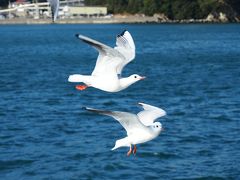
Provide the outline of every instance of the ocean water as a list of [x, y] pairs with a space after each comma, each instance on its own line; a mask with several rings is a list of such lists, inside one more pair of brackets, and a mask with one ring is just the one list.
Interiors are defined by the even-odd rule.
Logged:
[[[240, 179], [240, 45], [240, 25], [236, 24], [212, 25], [213, 24], [165, 25], [121, 24], [117, 25], [0, 25], [0, 175], [1, 179], [131, 179]], [[77, 73], [90, 74], [95, 64], [97, 53], [93, 48], [77, 39], [74, 35], [78, 33], [94, 38], [111, 46], [115, 46], [115, 36], [126, 28], [131, 32], [136, 44], [136, 59], [123, 70], [123, 77], [136, 73], [147, 76], [145, 80], [137, 83], [118, 93], [108, 93], [91, 88], [81, 92], [74, 88], [75, 84], [67, 82], [68, 75]], [[125, 131], [117, 121], [109, 117], [89, 113], [81, 108], [85, 106], [102, 109], [125, 111], [136, 113], [141, 110], [137, 103], [143, 102], [160, 107], [167, 111], [168, 115], [159, 119], [165, 129], [159, 137], [147, 143], [138, 145], [138, 151], [136, 156], [125, 156], [129, 148], [121, 148], [114, 151], [109, 150], [114, 146], [116, 140], [126, 136]]]

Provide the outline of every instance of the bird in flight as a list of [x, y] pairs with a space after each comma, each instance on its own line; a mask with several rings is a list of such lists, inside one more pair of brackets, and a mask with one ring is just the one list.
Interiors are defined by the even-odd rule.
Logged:
[[[114, 147], [111, 149], [114, 150], [120, 147], [128, 147], [130, 148], [128, 152], [127, 151], [127, 156], [129, 156], [133, 153], [135, 155], [137, 151], [136, 143], [137, 144], [138, 144], [146, 142], [151, 140], [155, 138], [160, 134], [163, 129], [162, 124], [159, 122], [153, 122], [158, 118], [166, 115], [166, 112], [162, 109], [157, 107], [142, 103], [137, 104], [141, 105], [144, 110], [139, 112], [138, 114], [132, 114], [134, 113], [116, 111], [100, 110], [86, 107], [85, 109], [92, 112], [105, 115], [110, 116], [117, 120], [123, 127], [126, 131], [128, 135], [124, 138], [117, 140]], [[131, 147], [134, 146], [134, 148]]]
[[128, 31], [124, 30], [122, 33], [117, 36], [116, 41], [116, 46], [113, 48], [106, 45], [97, 41], [82, 35], [76, 34], [77, 38], [78, 38], [94, 47], [99, 53], [96, 63], [95, 67], [91, 75], [84, 75], [78, 74], [70, 75], [68, 79], [69, 82], [81, 82], [85, 85], [78, 85], [75, 87], [79, 90], [84, 90], [88, 87], [92, 87], [108, 92], [118, 92], [128, 87], [136, 82], [145, 78], [146, 77], [135, 74], [128, 77], [122, 78], [121, 74], [124, 67], [135, 58], [135, 45], [133, 39], [131, 35]]

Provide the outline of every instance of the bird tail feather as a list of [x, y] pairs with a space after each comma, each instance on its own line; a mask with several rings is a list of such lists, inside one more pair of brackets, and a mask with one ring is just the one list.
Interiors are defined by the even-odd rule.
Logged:
[[125, 147], [123, 146], [129, 147], [130, 145], [130, 141], [129, 143], [128, 137], [127, 137], [120, 139], [116, 141], [115, 146], [110, 150], [114, 150], [120, 147]]
[[77, 74], [73, 74], [75, 75], [70, 75], [68, 79], [69, 82], [82, 82], [87, 83], [88, 77], [83, 75]]

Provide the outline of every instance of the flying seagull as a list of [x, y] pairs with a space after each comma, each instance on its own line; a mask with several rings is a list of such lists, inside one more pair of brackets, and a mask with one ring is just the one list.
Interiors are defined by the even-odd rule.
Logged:
[[52, 16], [52, 22], [55, 22], [57, 18], [58, 14], [59, 6], [59, 0], [48, 0], [48, 1], [50, 5]]
[[95, 67], [91, 75], [82, 75], [78, 74], [70, 75], [68, 79], [69, 82], [81, 82], [85, 85], [78, 85], [75, 87], [79, 90], [83, 90], [89, 87], [93, 87], [104, 91], [111, 92], [117, 92], [122, 90], [126, 88], [136, 82], [145, 78], [137, 74], [134, 74], [130, 76], [125, 78], [121, 78], [121, 74], [124, 67], [135, 58], [135, 45], [133, 39], [131, 35], [128, 31], [124, 30], [122, 33], [117, 36], [116, 41], [116, 47], [112, 48], [106, 45], [95, 40], [89, 38], [85, 36], [77, 34], [77, 38], [78, 38], [94, 47], [99, 53]]
[[[166, 112], [162, 109], [147, 104], [141, 103], [137, 103], [142, 106], [144, 110], [140, 112], [136, 115], [131, 113], [126, 112], [114, 111], [100, 110], [86, 107], [85, 109], [89, 111], [109, 116], [113, 117], [115, 119], [123, 126], [127, 133], [127, 137], [117, 140], [114, 147], [111, 149], [114, 150], [120, 147], [130, 147], [129, 152], [128, 150], [127, 156], [130, 156], [132, 152], [135, 156], [137, 149], [136, 144], [138, 144], [146, 142], [151, 140], [157, 137], [163, 129], [162, 126], [163, 125], [159, 122], [153, 122], [158, 118], [166, 115]], [[132, 149], [132, 144], [134, 147], [134, 149]]]

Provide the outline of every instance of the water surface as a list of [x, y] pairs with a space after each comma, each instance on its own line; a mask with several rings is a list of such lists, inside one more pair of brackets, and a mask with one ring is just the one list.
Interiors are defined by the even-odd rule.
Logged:
[[[0, 133], [0, 176], [5, 179], [138, 179], [240, 179], [240, 145], [240, 125], [239, 121], [240, 105], [240, 26], [236, 24], [213, 25], [121, 25], [0, 25]], [[76, 90], [73, 84], [67, 82], [68, 75], [77, 73], [90, 74], [95, 64], [97, 53], [94, 49], [74, 37], [77, 32], [101, 41], [111, 46], [115, 46], [115, 36], [124, 29], [128, 29], [132, 34], [136, 44], [136, 60], [131, 63], [124, 69], [123, 76], [136, 73], [147, 76], [146, 80], [137, 83], [122, 92], [113, 94], [90, 88], [82, 92]], [[82, 110], [83, 106], [113, 110], [119, 110], [137, 113], [140, 109], [136, 102], [145, 102], [165, 109], [169, 115], [159, 119], [165, 130], [158, 138], [152, 141], [138, 146], [138, 152], [136, 156], [126, 157], [127, 148], [120, 148], [114, 152], [110, 151], [116, 140], [125, 136], [125, 130], [112, 118], [89, 113]]]

